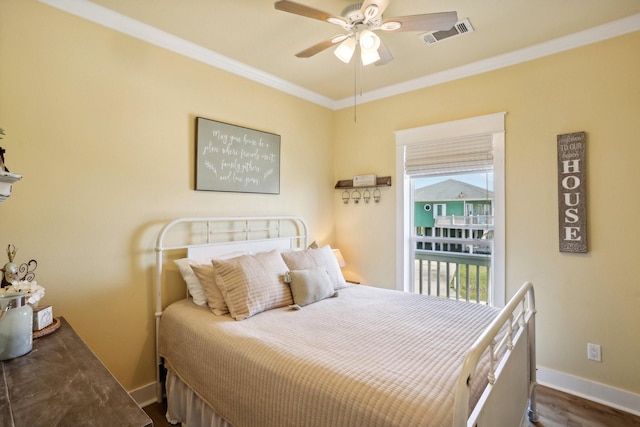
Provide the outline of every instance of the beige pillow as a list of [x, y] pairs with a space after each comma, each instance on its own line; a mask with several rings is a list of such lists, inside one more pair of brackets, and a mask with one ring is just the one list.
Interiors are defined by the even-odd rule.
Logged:
[[210, 259], [208, 265], [193, 265], [192, 268], [202, 287], [209, 307], [214, 314], [219, 315], [229, 314], [229, 310], [227, 306], [221, 291], [216, 281], [214, 269], [212, 262], [214, 260]]
[[335, 291], [349, 286], [345, 280], [337, 260], [333, 254], [330, 246], [327, 245], [319, 248], [313, 248], [297, 251], [292, 251], [282, 252], [282, 257], [289, 270], [306, 270], [320, 267], [326, 269], [333, 287]]
[[213, 264], [216, 280], [232, 317], [237, 320], [242, 320], [259, 313], [270, 309], [290, 305], [293, 301], [289, 287], [284, 282], [284, 276], [288, 269], [277, 250], [251, 255], [245, 255], [228, 260], [213, 260]]
[[[185, 282], [194, 303], [200, 306], [209, 306], [214, 313], [219, 315], [228, 313], [228, 309], [220, 291], [215, 283], [215, 279], [213, 273], [212, 261], [213, 257], [201, 258], [186, 258], [174, 260]], [[227, 259], [239, 256], [245, 254], [249, 253], [245, 251], [240, 251], [218, 256], [215, 259]], [[209, 295], [203, 285], [202, 281], [207, 281], [209, 286]], [[197, 275], [195, 269], [200, 270]]]
[[324, 268], [315, 268], [307, 270], [293, 270], [288, 273], [290, 282], [291, 291], [294, 303], [301, 307], [321, 300], [335, 295], [336, 293], [333, 288], [328, 274]]

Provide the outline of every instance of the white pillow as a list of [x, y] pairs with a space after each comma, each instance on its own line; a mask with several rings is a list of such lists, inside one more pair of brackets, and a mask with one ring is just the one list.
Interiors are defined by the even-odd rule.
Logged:
[[192, 265], [202, 265], [206, 263], [210, 263], [212, 259], [192, 259], [185, 258], [174, 260], [187, 286], [189, 294], [190, 294], [194, 303], [200, 306], [207, 306], [207, 301], [204, 290], [191, 266]]
[[[174, 262], [178, 268], [187, 286], [188, 291], [191, 296], [194, 303], [200, 306], [207, 306], [208, 302], [204, 289], [192, 267], [195, 266], [211, 266], [211, 264], [213, 257], [207, 258], [185, 258], [174, 260]], [[249, 252], [235, 252], [231, 254], [214, 257], [218, 259], [228, 259], [246, 254]]]

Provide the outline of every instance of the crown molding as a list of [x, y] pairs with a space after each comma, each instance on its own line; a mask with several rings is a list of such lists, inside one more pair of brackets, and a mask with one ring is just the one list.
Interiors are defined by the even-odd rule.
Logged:
[[229, 72], [325, 107], [331, 109], [335, 109], [335, 101], [329, 98], [247, 65], [222, 55], [138, 21], [86, 0], [39, 0], [40, 2], [95, 23], [203, 63]]
[[[515, 51], [482, 60], [454, 68], [365, 93], [355, 101], [360, 104], [456, 80], [514, 65], [576, 48], [640, 30], [640, 13], [631, 16], [566, 36]], [[352, 106], [354, 102], [352, 98], [346, 98], [335, 102], [336, 110]]]
[[[88, 0], [39, 0], [40, 2], [93, 22], [184, 56], [237, 75], [330, 109], [337, 110], [353, 106], [354, 101], [352, 97], [334, 100], [222, 55], [96, 4]], [[415, 79], [364, 93], [355, 100], [356, 104], [361, 104], [476, 75], [547, 56], [629, 33], [640, 30], [640, 13], [625, 18], [543, 43], [483, 60], [428, 75]]]

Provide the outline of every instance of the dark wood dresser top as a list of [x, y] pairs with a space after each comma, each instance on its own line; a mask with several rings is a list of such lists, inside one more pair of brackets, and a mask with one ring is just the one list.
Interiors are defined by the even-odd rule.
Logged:
[[34, 339], [32, 351], [24, 356], [0, 362], [0, 426], [15, 427], [63, 427], [82, 426], [111, 427], [115, 426], [144, 427], [153, 427], [152, 421], [75, 332], [64, 318], [59, 318], [61, 325], [58, 330], [48, 335]]

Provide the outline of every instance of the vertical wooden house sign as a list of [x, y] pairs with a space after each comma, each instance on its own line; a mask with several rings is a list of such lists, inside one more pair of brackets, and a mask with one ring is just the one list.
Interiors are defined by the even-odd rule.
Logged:
[[584, 253], [588, 252], [587, 241], [586, 180], [586, 168], [585, 157], [586, 145], [585, 132], [557, 135], [558, 195], [559, 219], [559, 252]]

